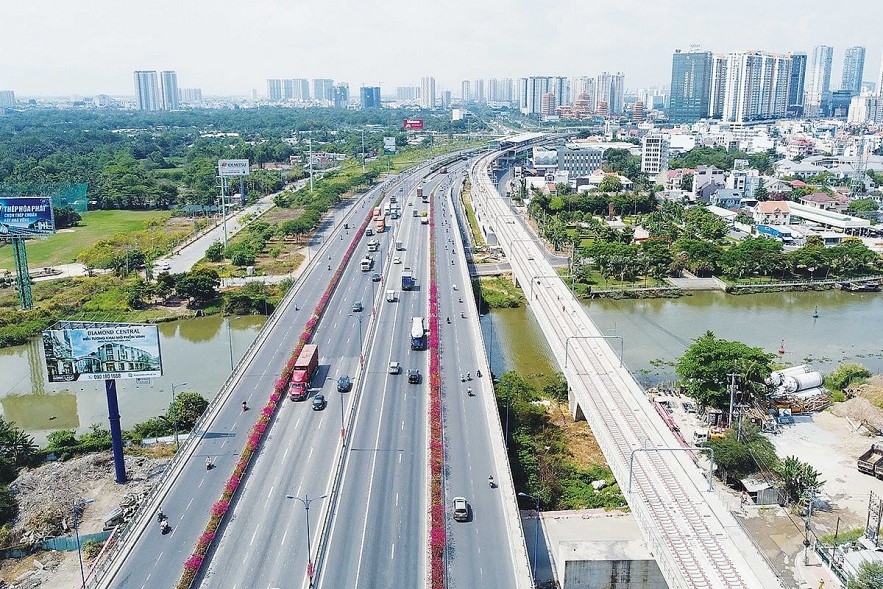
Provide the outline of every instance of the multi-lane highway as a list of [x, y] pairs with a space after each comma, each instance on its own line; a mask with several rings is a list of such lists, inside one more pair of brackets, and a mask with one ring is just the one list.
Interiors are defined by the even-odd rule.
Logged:
[[[211, 503], [219, 497], [246, 437], [332, 272], [353, 239], [358, 240], [354, 255], [342, 276], [311, 341], [319, 346], [320, 362], [309, 398], [322, 393], [328, 401], [325, 409], [312, 411], [311, 402], [284, 402], [271, 423], [269, 433], [245, 477], [197, 581], [199, 587], [309, 587], [312, 579], [318, 587], [422, 586], [428, 577], [428, 350], [411, 350], [411, 318], [428, 316], [430, 272], [429, 225], [421, 222], [420, 211], [432, 212], [436, 226], [440, 314], [451, 319], [440, 328], [445, 447], [445, 496], [448, 525], [447, 573], [450, 586], [529, 587], [527, 562], [502, 440], [462, 246], [457, 230], [451, 177], [461, 177], [465, 162], [450, 166], [450, 175], [431, 175], [421, 182], [431, 201], [425, 204], [414, 193], [422, 175], [383, 188], [398, 196], [403, 215], [379, 235], [369, 238], [354, 233], [378, 197], [372, 190], [325, 231], [325, 243], [294, 291], [278, 309], [262, 337], [213, 406], [206, 425], [181, 452], [182, 456], [158, 497], [173, 530], [162, 536], [152, 511], [133, 526], [102, 587], [136, 587], [173, 586], [204, 528]], [[453, 522], [449, 505], [452, 496], [466, 496], [471, 506], [469, 522]], [[369, 239], [380, 240], [374, 269], [363, 273], [358, 266]], [[403, 293], [400, 276], [404, 267], [412, 269], [418, 287]], [[341, 375], [352, 376], [354, 388], [341, 394], [335, 385]], [[420, 370], [419, 383], [408, 383], [409, 368]], [[500, 486], [492, 489], [487, 485], [487, 474], [494, 474]], [[399, 362], [403, 372], [390, 375], [389, 362]], [[474, 380], [463, 384], [460, 375], [469, 372]], [[397, 292], [394, 302], [387, 301], [386, 290]], [[253, 409], [243, 413], [240, 402], [246, 401]], [[470, 384], [476, 395], [465, 395]], [[382, 281], [371, 280], [376, 270]], [[205, 468], [206, 457], [215, 467]]]

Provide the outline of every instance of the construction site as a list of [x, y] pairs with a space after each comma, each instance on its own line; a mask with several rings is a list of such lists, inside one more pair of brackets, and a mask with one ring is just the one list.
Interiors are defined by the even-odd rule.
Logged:
[[[721, 485], [719, 494], [727, 494], [731, 510], [778, 574], [784, 587], [818, 587], [822, 580], [825, 587], [846, 587], [848, 580], [855, 578], [863, 562], [883, 562], [883, 545], [880, 535], [883, 506], [883, 376], [874, 376], [868, 383], [849, 391], [845, 402], [832, 402], [831, 395], [823, 386], [823, 376], [806, 364], [773, 372], [766, 380], [769, 393], [765, 402], [747, 402], [749, 396], [740, 394], [738, 382], [731, 383], [732, 411], [702, 409], [676, 389], [648, 389], [649, 400], [684, 447], [698, 447], [727, 435], [731, 430], [737, 432], [751, 422], [769, 439], [781, 461], [790, 456], [811, 466], [819, 474], [820, 488], [811, 498], [796, 503], [788, 501], [781, 476], [774, 470], [759, 468], [755, 474]], [[702, 469], [709, 468], [708, 454], [696, 452], [692, 458]]]

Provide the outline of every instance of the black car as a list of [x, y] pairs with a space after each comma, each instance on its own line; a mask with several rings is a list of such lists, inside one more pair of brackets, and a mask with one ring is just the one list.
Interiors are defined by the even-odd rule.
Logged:
[[375, 272], [374, 272], [371, 277], [372, 281], [374, 282], [378, 282], [381, 280], [381, 276], [379, 273]]
[[412, 384], [419, 384], [421, 379], [420, 373], [418, 369], [408, 369], [408, 382]]
[[351, 379], [346, 375], [344, 375], [339, 377], [337, 384], [337, 390], [340, 392], [348, 392], [352, 387], [352, 383]]
[[317, 411], [323, 410], [326, 406], [327, 402], [323, 394], [317, 394], [312, 401], [312, 410]]

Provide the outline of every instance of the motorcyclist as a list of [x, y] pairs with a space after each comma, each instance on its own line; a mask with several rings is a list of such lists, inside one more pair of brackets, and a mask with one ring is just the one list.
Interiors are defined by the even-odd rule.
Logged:
[[447, 324], [450, 324], [450, 317], [448, 317], [450, 316], [446, 317], [446, 320]]
[[481, 373], [480, 369], [477, 369], [476, 371], [476, 375], [479, 379], [481, 377]]
[[466, 378], [467, 380], [471, 380], [471, 375], [468, 371], [466, 374]]
[[206, 470], [210, 470], [212, 467], [212, 463], [210, 459], [211, 458], [206, 457], [205, 462]]
[[166, 516], [165, 515], [160, 507], [157, 513], [157, 521], [160, 522], [164, 520]]
[[494, 485], [494, 477], [491, 475], [489, 475], [488, 479], [488, 483], [490, 487], [493, 487]]
[[473, 394], [471, 387], [470, 387], [468, 388], [467, 389], [467, 394], [468, 396], [472, 396]]
[[242, 409], [243, 411], [247, 411], [248, 410], [248, 406], [246, 401], [242, 401]]

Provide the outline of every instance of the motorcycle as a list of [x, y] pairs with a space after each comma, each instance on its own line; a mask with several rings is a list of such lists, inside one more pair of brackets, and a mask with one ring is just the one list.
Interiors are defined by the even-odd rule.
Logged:
[[488, 483], [490, 488], [494, 488], [495, 486], [495, 482], [493, 476], [489, 476], [488, 479]]
[[448, 324], [452, 323], [450, 322], [450, 318], [448, 316], [446, 319], [447, 324]]
[[476, 371], [476, 376], [479, 378], [481, 378], [481, 372], [478, 368]]
[[474, 396], [474, 394], [471, 388], [467, 388], [467, 392], [466, 390], [468, 396]]
[[466, 374], [466, 380], [470, 381], [472, 380], [471, 375], [468, 371]]
[[162, 520], [161, 525], [160, 523], [161, 530], [161, 534], [165, 535], [166, 534], [170, 531], [170, 527], [167, 520]]
[[465, 382], [465, 377], [461, 372], [461, 382]]

